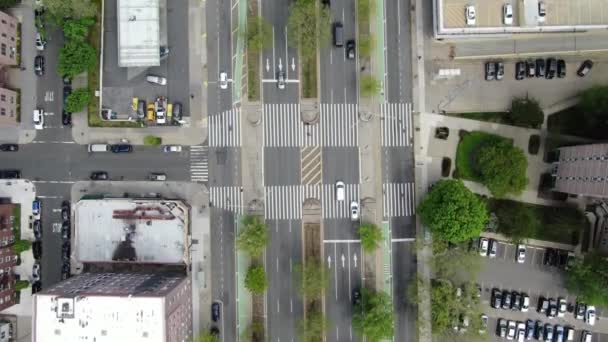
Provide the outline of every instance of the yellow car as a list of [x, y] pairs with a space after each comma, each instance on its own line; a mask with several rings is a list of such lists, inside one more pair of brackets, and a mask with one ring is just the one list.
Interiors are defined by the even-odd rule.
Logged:
[[153, 103], [149, 103], [147, 109], [147, 119], [150, 121], [155, 121], [155, 107]]
[[169, 103], [167, 106], [167, 120], [170, 124], [171, 123], [173, 108], [173, 104]]
[[132, 100], [132, 109], [135, 113], [137, 111], [138, 105], [138, 99], [137, 97], [133, 97]]

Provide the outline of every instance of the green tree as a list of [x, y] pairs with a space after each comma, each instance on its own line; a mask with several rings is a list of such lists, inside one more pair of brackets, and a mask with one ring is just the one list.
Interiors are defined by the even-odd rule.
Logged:
[[73, 91], [67, 98], [65, 103], [64, 110], [71, 113], [77, 113], [82, 111], [86, 108], [89, 103], [90, 99], [90, 92], [88, 88], [78, 88]]
[[578, 106], [583, 115], [581, 119], [586, 121], [589, 125], [588, 127], [598, 126], [603, 127], [608, 127], [608, 86], [594, 86], [582, 92]]
[[81, 73], [89, 70], [95, 67], [97, 63], [97, 51], [93, 47], [86, 43], [68, 42], [60, 49], [58, 65], [58, 74], [67, 76], [71, 78]]
[[3, 10], [13, 7], [22, 1], [18, 0], [0, 0], [0, 9]]
[[496, 215], [498, 219], [498, 231], [503, 234], [510, 237], [516, 244], [526, 238], [535, 238], [537, 233], [541, 228], [541, 221], [532, 208], [514, 201], [503, 200], [499, 202], [497, 201], [492, 202], [492, 210]]
[[355, 313], [353, 317], [353, 326], [361, 335], [365, 335], [368, 341], [378, 341], [382, 339], [391, 339], [394, 334], [394, 321], [392, 299], [384, 292], [374, 292], [364, 288], [362, 292], [362, 308]]
[[30, 284], [29, 281], [25, 280], [18, 280], [17, 282], [16, 280], [15, 287], [14, 285], [16, 291], [20, 291], [25, 289], [25, 288], [29, 287]]
[[218, 336], [209, 332], [203, 332], [195, 338], [192, 340], [195, 342], [219, 342], [219, 340]]
[[320, 299], [328, 283], [328, 279], [327, 272], [320, 260], [311, 260], [302, 265], [300, 265], [296, 268], [297, 282], [298, 282], [301, 294], [306, 297], [307, 300], [315, 300]]
[[578, 300], [588, 303], [592, 303], [604, 307], [608, 306], [608, 279], [608, 262], [606, 258], [596, 253], [591, 253], [586, 255], [584, 259], [578, 260], [574, 263], [573, 267], [568, 270], [566, 276], [566, 286], [569, 291], [577, 295]]
[[162, 138], [157, 136], [150, 135], [146, 135], [145, 137], [144, 135], [144, 145], [151, 146], [158, 146], [162, 144]]
[[43, 0], [44, 8], [51, 18], [57, 23], [61, 23], [66, 18], [72, 18], [95, 17], [97, 16], [98, 8], [94, 1], [88, 0]]
[[95, 18], [89, 17], [83, 17], [85, 18], [73, 19], [67, 19], [63, 21], [63, 32], [66, 40], [74, 42], [81, 42], [85, 41], [88, 35], [90, 26], [95, 25]]
[[254, 52], [259, 52], [264, 48], [268, 47], [272, 45], [272, 26], [265, 20], [261, 17], [248, 18], [247, 29], [247, 48]]
[[463, 246], [451, 247], [444, 243], [442, 248], [437, 247], [442, 244], [436, 244], [434, 249], [434, 253], [431, 260], [432, 269], [436, 277], [449, 280], [455, 283], [460, 283], [468, 281], [475, 278], [481, 268], [481, 262], [482, 260], [476, 252], [468, 249]]
[[263, 267], [259, 265], [252, 265], [248, 270], [246, 274], [245, 281], [245, 286], [248, 290], [254, 294], [262, 294], [267, 289], [268, 283], [265, 271]]
[[530, 98], [516, 98], [512, 100], [511, 109], [509, 116], [510, 121], [515, 125], [533, 128], [540, 128], [544, 120], [544, 114], [537, 100]]
[[265, 328], [263, 323], [258, 321], [254, 321], [244, 331], [241, 336], [241, 341], [246, 342], [260, 341], [264, 341], [264, 334]]
[[431, 310], [432, 328], [434, 332], [441, 333], [451, 328], [454, 321], [458, 319], [459, 304], [456, 298], [455, 293], [456, 289], [449, 282], [445, 281], [432, 280], [431, 285]]
[[439, 180], [433, 187], [423, 200], [418, 209], [422, 222], [432, 230], [441, 239], [454, 243], [463, 242], [479, 235], [488, 220], [488, 214], [484, 203], [468, 189], [464, 185], [461, 180]]
[[525, 188], [528, 183], [526, 175], [527, 161], [523, 151], [509, 142], [504, 140], [496, 140], [481, 147], [476, 157], [476, 164], [480, 173], [482, 182], [490, 191], [496, 197], [504, 197], [507, 193], [520, 194]]
[[238, 248], [249, 254], [251, 256], [260, 256], [268, 242], [268, 236], [267, 227], [259, 216], [249, 215], [242, 219], [243, 228], [238, 234], [236, 243]]
[[325, 334], [327, 327], [327, 322], [325, 318], [322, 313], [318, 312], [308, 312], [306, 318], [304, 318], [300, 321], [298, 329], [299, 341], [308, 342], [323, 342]]
[[378, 95], [381, 89], [381, 85], [379, 81], [375, 77], [371, 75], [365, 75], [360, 78], [360, 92], [362, 97], [369, 98]]
[[289, 5], [289, 16], [287, 22], [287, 28], [288, 40], [293, 47], [298, 48], [305, 59], [316, 55], [317, 42], [322, 46], [328, 42], [330, 35], [330, 23], [331, 15], [329, 9], [325, 6], [321, 6], [317, 9], [315, 0], [298, 0]]
[[26, 251], [30, 249], [32, 244], [29, 240], [18, 240], [13, 244], [13, 248], [16, 254], [20, 254], [22, 252]]
[[378, 248], [381, 241], [382, 241], [383, 237], [382, 231], [375, 225], [371, 223], [363, 223], [359, 228], [359, 233], [361, 241], [361, 245], [364, 251], [369, 253], [374, 252]]

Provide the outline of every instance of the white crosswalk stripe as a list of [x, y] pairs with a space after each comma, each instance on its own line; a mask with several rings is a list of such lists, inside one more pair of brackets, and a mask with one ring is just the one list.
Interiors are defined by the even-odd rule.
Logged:
[[235, 212], [241, 214], [244, 212], [243, 207], [243, 198], [242, 187], [238, 186], [227, 186], [223, 187], [210, 187], [210, 198], [211, 206], [218, 208]]
[[241, 108], [239, 107], [214, 115], [209, 115], [209, 146], [214, 147], [241, 147]]
[[269, 147], [291, 147], [314, 146], [319, 145], [320, 135], [319, 125], [307, 125], [301, 119], [300, 104], [264, 104], [264, 146]]
[[294, 219], [298, 219], [302, 216], [301, 212], [302, 206], [301, 187], [297, 185], [292, 186], [269, 186], [265, 187], [265, 217], [268, 219], [279, 219], [283, 220]]
[[322, 146], [358, 146], [358, 104], [321, 104], [321, 116]]
[[381, 105], [382, 127], [382, 146], [389, 147], [410, 146], [413, 139], [412, 120], [412, 107], [411, 103], [388, 103]]
[[353, 200], [359, 202], [360, 198], [359, 191], [359, 184], [346, 184], [345, 191], [345, 199], [342, 201], [337, 201], [335, 194], [335, 184], [323, 184], [322, 199], [323, 213], [322, 215], [324, 219], [341, 218], [346, 218], [350, 217], [350, 204]]
[[386, 183], [382, 185], [383, 193], [383, 210], [384, 218], [411, 216], [415, 215], [415, 203], [414, 182], [408, 183]]
[[192, 182], [208, 182], [208, 147], [196, 145], [190, 147], [190, 173]]

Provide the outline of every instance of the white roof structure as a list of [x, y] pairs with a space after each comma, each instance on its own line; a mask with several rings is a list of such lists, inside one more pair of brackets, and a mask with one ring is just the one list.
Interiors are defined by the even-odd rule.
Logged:
[[105, 198], [107, 199], [82, 200], [75, 205], [75, 231], [74, 235], [76, 258], [79, 262], [128, 262], [170, 264], [183, 264], [188, 260], [187, 237], [189, 222], [189, 207], [180, 201], [152, 199], [139, 200], [124, 198]]
[[122, 67], [135, 67], [156, 66], [160, 65], [159, 19], [160, 13], [159, 0], [117, 0], [118, 46], [118, 64]]
[[35, 329], [34, 336], [43, 337], [43, 342], [87, 341], [108, 342], [124, 341], [135, 342], [162, 342], [166, 341], [165, 306], [164, 297], [129, 297], [107, 296], [90, 296], [60, 297], [49, 294], [36, 294], [34, 303], [35, 319], [34, 325]]

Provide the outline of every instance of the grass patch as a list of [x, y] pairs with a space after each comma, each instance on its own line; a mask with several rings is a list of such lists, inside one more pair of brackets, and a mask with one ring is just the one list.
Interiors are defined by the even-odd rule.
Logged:
[[311, 57], [305, 58], [302, 65], [302, 94], [303, 98], [317, 98], [317, 71], [316, 54]]
[[509, 119], [509, 112], [469, 112], [467, 113], [446, 113], [446, 115], [451, 116], [469, 119], [475, 120], [495, 123], [510, 124]]
[[247, 80], [248, 84], [247, 88], [248, 94], [248, 100], [255, 101], [259, 100], [259, 88], [260, 84], [259, 75], [259, 53], [250, 51], [248, 51], [247, 56], [247, 65], [248, 75]]
[[21, 205], [19, 204], [15, 204], [15, 208], [14, 206], [12, 213], [13, 219], [13, 233], [15, 238], [15, 242], [21, 238]]
[[162, 139], [161, 137], [150, 135], [148, 135], [144, 137], [144, 145], [153, 146], [158, 146], [162, 144]]
[[476, 131], [462, 134], [457, 148], [456, 157], [456, 169], [454, 177], [480, 182], [480, 176], [476, 166], [475, 159], [479, 150], [487, 144], [499, 140], [509, 140], [500, 136], [479, 131]]

